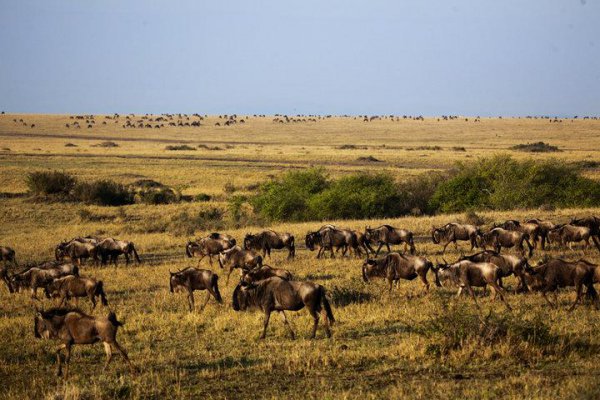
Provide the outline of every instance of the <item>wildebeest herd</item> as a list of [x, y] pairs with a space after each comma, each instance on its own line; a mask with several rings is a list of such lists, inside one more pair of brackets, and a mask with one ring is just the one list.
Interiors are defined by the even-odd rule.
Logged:
[[[442, 260], [434, 262], [418, 252], [413, 232], [385, 225], [373, 228], [367, 226], [363, 232], [327, 224], [305, 235], [306, 250], [317, 251], [317, 260], [328, 254], [333, 258], [341, 251], [341, 256], [365, 258], [360, 273], [365, 284], [376, 278], [385, 279], [390, 290], [402, 280], [421, 279], [424, 293], [430, 290], [428, 274], [432, 274], [435, 285], [449, 284], [458, 287], [457, 297], [465, 290], [479, 307], [473, 288], [489, 286], [510, 311], [503, 279], [513, 274], [517, 280], [513, 293], [540, 292], [551, 307], [557, 307], [556, 294], [558, 288], [575, 287], [576, 297], [569, 310], [573, 310], [585, 295], [600, 310], [600, 301], [593, 284], [600, 282], [600, 267], [584, 259], [568, 260], [545, 256], [533, 267], [529, 262], [534, 253], [553, 247], [573, 249], [573, 243], [583, 243], [585, 252], [591, 241], [600, 252], [600, 217], [588, 216], [561, 225], [535, 218], [524, 221], [510, 220], [484, 229], [480, 226], [451, 222], [431, 229], [431, 241], [442, 246], [440, 253]], [[38, 289], [43, 290], [45, 297], [59, 304], [48, 310], [35, 308], [34, 329], [35, 337], [58, 340], [61, 344], [57, 351], [57, 373], [62, 374], [61, 351], [65, 351], [66, 376], [72, 345], [104, 342], [107, 368], [114, 347], [134, 370], [126, 352], [116, 341], [117, 330], [122, 324], [111, 310], [107, 317], [92, 316], [68, 304], [72, 299], [77, 307], [79, 297], [88, 298], [95, 310], [98, 298], [103, 306], [110, 306], [103, 281], [80, 275], [81, 269], [86, 262], [96, 266], [118, 265], [118, 258], [123, 255], [127, 266], [133, 257], [137, 263], [142, 263], [133, 242], [112, 238], [87, 236], [61, 242], [55, 246], [54, 260], [19, 267], [15, 251], [8, 247], [0, 247], [0, 277], [11, 294], [29, 289], [34, 300], [39, 302]], [[325, 288], [317, 283], [299, 280], [287, 269], [272, 267], [264, 263], [273, 250], [286, 250], [288, 260], [296, 256], [295, 238], [291, 234], [266, 230], [245, 236], [241, 247], [233, 236], [221, 233], [213, 233], [185, 245], [185, 256], [199, 258], [198, 264], [207, 256], [211, 267], [215, 256], [221, 269], [227, 272], [227, 282], [234, 269], [240, 269], [240, 279], [233, 290], [232, 307], [236, 312], [256, 308], [264, 312], [264, 324], [261, 338], [265, 338], [271, 312], [280, 312], [292, 338], [296, 336], [288, 322], [285, 311], [298, 311], [306, 307], [313, 319], [311, 338], [315, 337], [321, 317], [326, 335], [331, 336], [330, 326], [335, 320]], [[171, 293], [186, 292], [190, 313], [195, 310], [194, 291], [206, 290], [207, 294], [201, 311], [212, 297], [219, 303], [223, 303], [219, 287], [219, 276], [212, 270], [189, 267], [169, 274], [168, 286]], [[457, 250], [459, 242], [467, 242], [472, 254], [460, 256], [455, 262], [446, 262], [443, 257], [448, 245], [453, 244]], [[392, 245], [402, 245], [404, 252], [392, 252]], [[555, 294], [554, 303], [546, 296], [549, 291]], [[385, 245], [387, 253], [379, 258], [379, 253]], [[506, 249], [513, 249], [513, 254], [501, 253]]]

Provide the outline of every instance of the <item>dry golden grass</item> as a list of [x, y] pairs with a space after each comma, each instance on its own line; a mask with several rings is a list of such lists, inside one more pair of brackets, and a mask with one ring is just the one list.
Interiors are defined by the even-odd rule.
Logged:
[[[311, 320], [307, 312], [288, 313], [299, 339], [290, 341], [278, 316], [273, 315], [267, 340], [258, 340], [263, 316], [257, 312], [235, 313], [230, 306], [234, 280], [226, 286], [223, 274], [215, 264], [225, 304], [220, 306], [212, 300], [202, 313], [188, 313], [185, 296], [168, 292], [168, 271], [197, 264], [184, 257], [183, 247], [188, 237], [155, 230], [183, 212], [223, 206], [229, 195], [222, 190], [227, 182], [241, 189], [287, 169], [319, 164], [335, 175], [360, 170], [389, 170], [400, 177], [450, 167], [454, 161], [501, 152], [514, 144], [544, 140], [565, 150], [551, 155], [510, 152], [516, 157], [558, 157], [573, 161], [598, 160], [600, 121], [566, 121], [554, 124], [544, 120], [495, 119], [442, 121], [376, 121], [367, 123], [349, 118], [334, 118], [314, 123], [276, 124], [269, 118], [250, 118], [244, 126], [214, 127], [214, 116], [202, 128], [122, 129], [122, 123], [104, 126], [97, 116], [95, 128], [65, 129], [69, 116], [1, 115], [0, 126], [0, 150], [0, 192], [21, 194], [27, 189], [22, 180], [28, 172], [43, 169], [66, 170], [85, 180], [108, 176], [124, 183], [148, 177], [176, 187], [186, 194], [207, 193], [216, 196], [216, 202], [110, 208], [63, 203], [36, 203], [23, 196], [0, 196], [0, 244], [15, 248], [20, 263], [50, 259], [57, 241], [78, 235], [99, 233], [134, 240], [145, 262], [139, 266], [99, 268], [83, 266], [83, 273], [104, 280], [110, 306], [125, 323], [118, 337], [141, 372], [132, 377], [117, 355], [108, 371], [102, 372], [104, 357], [102, 345], [75, 347], [69, 382], [54, 377], [54, 343], [34, 339], [32, 330], [33, 302], [26, 293], [11, 295], [0, 287], [0, 331], [3, 339], [0, 354], [0, 398], [251, 398], [464, 398], [598, 398], [600, 391], [598, 383], [599, 313], [586, 304], [567, 314], [565, 305], [574, 298], [572, 289], [560, 292], [561, 308], [549, 309], [539, 295], [508, 295], [514, 317], [536, 326], [540, 318], [550, 331], [548, 340], [531, 344], [501, 339], [490, 345], [468, 338], [462, 347], [439, 354], [435, 351], [446, 338], [427, 328], [446, 305], [457, 320], [476, 311], [469, 298], [454, 299], [454, 288], [434, 288], [423, 297], [420, 282], [401, 282], [399, 289], [389, 294], [380, 280], [366, 286], [360, 278], [361, 259], [347, 258], [318, 260], [300, 245], [295, 260], [288, 263], [279, 251], [268, 264], [289, 269], [300, 279], [309, 279], [325, 286], [334, 302], [334, 337], [326, 340], [321, 330], [316, 341], [307, 340]], [[419, 238], [416, 249], [436, 261], [440, 247], [425, 239], [431, 225], [464, 218], [463, 214], [366, 221], [331, 221], [340, 225], [359, 229], [384, 222], [413, 230]], [[481, 213], [489, 223], [510, 218], [542, 217], [560, 222], [576, 215], [599, 214], [600, 208], [547, 211], [531, 210]], [[270, 225], [276, 230], [293, 232], [300, 244], [307, 230], [317, 228], [322, 222]], [[166, 151], [164, 146], [178, 143], [219, 145], [224, 150]], [[488, 297], [479, 298], [484, 315], [507, 316], [504, 306]], [[566, 258], [582, 257], [600, 263], [598, 250], [564, 252]], [[260, 229], [254, 226], [225, 230], [240, 240], [246, 232]], [[108, 139], [120, 145], [110, 150], [91, 146]], [[357, 157], [372, 155], [385, 163], [358, 163]], [[92, 221], [78, 216], [82, 208], [104, 220]], [[441, 151], [407, 150], [416, 146], [442, 146]], [[369, 149], [337, 150], [343, 144], [365, 146]], [[13, 123], [13, 117], [36, 125], [34, 129]], [[452, 249], [445, 258], [452, 260], [459, 254]], [[466, 146], [467, 152], [453, 151], [454, 146]], [[91, 310], [87, 301], [80, 302], [85, 311]], [[109, 312], [100, 306], [93, 314]], [[198, 228], [196, 236], [208, 233]], [[69, 141], [78, 147], [64, 147]], [[511, 277], [506, 285], [516, 285]], [[564, 254], [556, 249], [549, 254]]]

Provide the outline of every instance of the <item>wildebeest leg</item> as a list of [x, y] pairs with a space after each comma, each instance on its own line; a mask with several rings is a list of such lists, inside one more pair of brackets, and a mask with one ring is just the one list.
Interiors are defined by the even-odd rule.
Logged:
[[452, 242], [448, 241], [444, 246], [443, 248], [442, 255], [445, 254], [445, 253], [447, 246]]
[[188, 290], [188, 297], [189, 311], [192, 312], [194, 311], [195, 305], [193, 293], [193, 290], [189, 289]]
[[213, 263], [212, 258], [212, 254], [207, 255], [209, 256], [209, 263], [212, 268]]
[[60, 355], [60, 352], [67, 347], [67, 344], [62, 343], [56, 350], [57, 362], [57, 376], [61, 376], [62, 374], [62, 363]]
[[476, 299], [475, 294], [472, 287], [470, 285], [466, 285], [468, 291], [476, 305], [479, 310], [480, 307]]
[[104, 366], [103, 370], [106, 370], [108, 366], [111, 361], [112, 357], [112, 349], [110, 344], [106, 342], [104, 342], [104, 347], [107, 358]]
[[[542, 291], [542, 295], [547, 302], [552, 308], [556, 308], [556, 305], [551, 302], [548, 298], [546, 294], [546, 289], [543, 289]], [[556, 297], [555, 300], [556, 302]]]
[[284, 311], [280, 311], [280, 313], [283, 317], [283, 320], [285, 325], [289, 330], [292, 341], [293, 340], [295, 339], [295, 334], [292, 328], [287, 319], [287, 317]]
[[595, 245], [600, 252], [600, 241], [597, 235], [592, 235], [592, 240]]
[[130, 369], [131, 373], [134, 373], [134, 368], [127, 354], [127, 353], [120, 345], [115, 339], [112, 343], [112, 344], [119, 352], [128, 364]]
[[204, 303], [201, 307], [200, 311], [203, 311], [207, 304], [210, 298], [211, 293], [207, 289], [207, 294], [206, 299]]
[[463, 290], [463, 286], [459, 286], [459, 288], [456, 295], [457, 298], [460, 298], [461, 295]]
[[265, 315], [264, 322], [263, 331], [260, 337], [260, 339], [265, 339], [266, 337], [267, 329], [269, 322], [270, 316], [272, 311], [269, 309], [267, 310], [265, 310]]
[[231, 274], [234, 269], [234, 266], [231, 266], [228, 273], [226, 281], [226, 284], [228, 284], [230, 277]]
[[375, 253], [375, 257], [377, 257], [379, 253], [379, 252], [383, 246], [384, 244], [383, 242], [379, 242], [379, 245], [376, 252]]
[[570, 308], [568, 310], [569, 312], [573, 311], [580, 300], [583, 290], [583, 285], [581, 281], [578, 281], [576, 285], [576, 298], [574, 302]]
[[389, 285], [389, 292], [391, 293], [393, 285], [393, 280], [391, 278], [387, 278]]
[[126, 267], [127, 266], [128, 266], [130, 262], [129, 256], [127, 252], [124, 252], [123, 254], [125, 258]]
[[92, 303], [92, 309], [95, 309], [96, 305], [95, 295], [93, 291], [91, 291], [88, 293], [88, 297]]
[[309, 311], [314, 320], [314, 323], [312, 331], [310, 338], [313, 339], [315, 339], [319, 321], [320, 317], [319, 318], [319, 313], [316, 312], [313, 308], [309, 308]]
[[204, 257], [205, 259], [206, 255], [202, 254], [198, 261], [198, 266], [200, 266], [200, 263], [203, 259]]
[[427, 293], [429, 290], [430, 286], [426, 276], [427, 272], [426, 270], [425, 272], [419, 273], [419, 276], [422, 281], [424, 285], [424, 291]]
[[316, 258], [319, 259], [323, 250], [322, 246], [321, 248], [320, 246], [319, 249], [317, 253]]
[[494, 299], [495, 301], [497, 295], [499, 295], [501, 300], [506, 306], [509, 311], [512, 311], [512, 309], [508, 303], [505, 299], [504, 294], [504, 289], [499, 286], [496, 282], [490, 282], [490, 284], [494, 290]]
[[70, 343], [65, 345], [65, 353], [66, 351], [65, 358], [65, 373], [64, 378], [66, 379], [68, 378], [69, 370], [69, 363], [71, 355], [71, 345]]
[[113, 263], [115, 268], [117, 268], [118, 256], [119, 255], [111, 255], [111, 260]]

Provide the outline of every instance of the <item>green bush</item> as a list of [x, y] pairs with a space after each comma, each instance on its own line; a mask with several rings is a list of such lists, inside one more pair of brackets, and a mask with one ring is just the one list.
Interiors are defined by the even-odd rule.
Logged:
[[315, 219], [309, 212], [309, 202], [312, 196], [319, 193], [328, 187], [328, 182], [327, 177], [322, 169], [310, 169], [308, 170], [287, 172], [281, 178], [272, 180], [262, 184], [257, 195], [250, 199], [250, 203], [254, 206], [255, 210], [266, 218], [271, 220], [284, 221], [303, 221]]
[[500, 155], [490, 158], [482, 159], [476, 162], [467, 164], [459, 164], [452, 177], [439, 185], [429, 202], [430, 209], [446, 212], [458, 212], [473, 209], [485, 209], [504, 210], [518, 208], [533, 208], [543, 206], [570, 207], [583, 207], [598, 206], [600, 202], [600, 183], [594, 180], [582, 177], [577, 167], [558, 160], [534, 161], [518, 161], [508, 156]]
[[86, 203], [91, 204], [110, 206], [114, 206], [130, 204], [134, 202], [133, 193], [123, 185], [110, 180], [98, 180], [100, 181], [86, 182], [81, 182], [76, 185], [74, 189], [73, 196], [76, 200]]
[[76, 178], [71, 175], [64, 172], [54, 171], [52, 172], [33, 172], [28, 174], [26, 178], [26, 183], [28, 188], [31, 193], [37, 196], [59, 196], [67, 197], [76, 185]]
[[177, 195], [172, 189], [166, 188], [162, 188], [157, 190], [151, 190], [144, 192], [140, 193], [141, 202], [145, 204], [155, 205], [162, 204], [169, 204], [177, 202], [179, 200]]

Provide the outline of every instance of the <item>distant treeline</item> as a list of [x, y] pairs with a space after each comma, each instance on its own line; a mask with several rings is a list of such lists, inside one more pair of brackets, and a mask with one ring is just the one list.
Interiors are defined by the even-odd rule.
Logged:
[[390, 173], [363, 173], [347, 175], [338, 179], [331, 179], [322, 168], [289, 172], [276, 179], [263, 183], [256, 194], [245, 199], [263, 219], [276, 221], [301, 221], [335, 219], [356, 219], [379, 218], [476, 210], [503, 210], [519, 208], [554, 207], [587, 207], [600, 205], [600, 182], [581, 176], [580, 167], [559, 160], [535, 161], [518, 161], [505, 154], [468, 163], [459, 163], [451, 171], [444, 173], [429, 173], [400, 182]]

